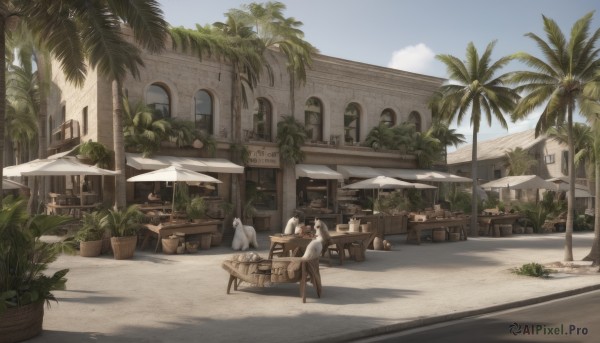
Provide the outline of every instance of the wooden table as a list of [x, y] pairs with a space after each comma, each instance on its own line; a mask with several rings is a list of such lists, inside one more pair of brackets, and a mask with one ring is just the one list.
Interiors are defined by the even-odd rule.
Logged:
[[70, 215], [74, 217], [81, 218], [82, 216], [82, 212], [91, 212], [97, 208], [98, 204], [88, 205], [60, 205], [52, 203], [45, 204], [49, 214], [62, 215]]
[[523, 215], [519, 214], [501, 214], [497, 215], [479, 215], [478, 220], [479, 224], [483, 224], [483, 225], [487, 226], [486, 235], [490, 235], [491, 231], [495, 225], [514, 225], [518, 219], [523, 218]]
[[[345, 255], [344, 250], [349, 249], [351, 245], [355, 243], [359, 245], [359, 249], [364, 253], [373, 233], [365, 232], [366, 233], [356, 232], [337, 232], [329, 231], [331, 238], [330, 244], [335, 245], [339, 252], [340, 260], [340, 265], [343, 265]], [[274, 252], [280, 249], [284, 257], [290, 252], [298, 249], [298, 254], [303, 253], [306, 248], [312, 239], [294, 235], [280, 235], [270, 235], [270, 242], [271, 240], [269, 255], [269, 259], [272, 259]]]
[[210, 234], [218, 232], [218, 226], [222, 222], [215, 220], [209, 220], [198, 223], [185, 222], [177, 223], [162, 223], [158, 225], [145, 224], [146, 230], [142, 244], [140, 249], [144, 249], [151, 235], [157, 237], [157, 243], [155, 249], [157, 253], [161, 244], [161, 239], [177, 233], [183, 233], [184, 235], [203, 234]]
[[448, 234], [451, 229], [456, 229], [460, 235], [460, 240], [467, 240], [467, 237], [465, 229], [468, 219], [467, 217], [463, 217], [459, 218], [432, 219], [425, 221], [408, 221], [407, 243], [413, 241], [417, 244], [421, 243], [420, 237], [422, 230], [427, 230], [444, 229]]

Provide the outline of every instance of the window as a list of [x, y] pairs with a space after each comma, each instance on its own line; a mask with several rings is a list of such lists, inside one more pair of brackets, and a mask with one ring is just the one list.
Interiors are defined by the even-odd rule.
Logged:
[[360, 109], [358, 104], [354, 103], [350, 103], [346, 108], [344, 114], [344, 139], [347, 144], [351, 144], [359, 142], [359, 137], [360, 129], [359, 125], [360, 121]]
[[155, 119], [166, 118], [171, 117], [170, 99], [169, 95], [167, 91], [163, 86], [156, 84], [152, 84], [148, 89], [146, 95], [146, 105], [153, 110]]
[[271, 131], [272, 109], [271, 105], [268, 100], [262, 98], [258, 98], [255, 104], [254, 112], [253, 117], [253, 138], [257, 140], [266, 141], [271, 141]]
[[502, 177], [501, 174], [501, 170], [499, 169], [495, 169], [494, 172], [494, 179], [500, 179]]
[[387, 127], [391, 127], [395, 125], [395, 120], [396, 116], [393, 110], [389, 109], [385, 109], [381, 114], [380, 119], [380, 123], [385, 123]]
[[258, 210], [277, 210], [276, 172], [276, 169], [256, 168], [246, 168], [245, 174], [246, 176], [246, 201], [252, 199], [254, 208]]
[[421, 117], [419, 113], [415, 111], [412, 111], [409, 116], [408, 121], [410, 123], [414, 124], [416, 132], [421, 132], [422, 128], [421, 119]]
[[83, 108], [82, 115], [82, 123], [83, 129], [82, 127], [83, 135], [87, 135], [88, 131], [88, 108], [87, 106]]
[[63, 105], [61, 109], [61, 118], [59, 118], [59, 120], [58, 124], [61, 124], [65, 122], [66, 118], [66, 105]]
[[322, 141], [323, 139], [322, 126], [323, 128], [323, 121], [322, 104], [320, 100], [314, 97], [310, 97], [307, 101], [305, 105], [305, 127], [307, 131], [308, 135], [308, 140], [317, 141]]
[[555, 154], [544, 155], [544, 160], [546, 164], [551, 164], [555, 163]]
[[194, 97], [195, 105], [195, 127], [199, 130], [205, 133], [209, 134], [213, 134], [213, 103], [211, 95], [207, 92], [203, 90], [199, 90]]

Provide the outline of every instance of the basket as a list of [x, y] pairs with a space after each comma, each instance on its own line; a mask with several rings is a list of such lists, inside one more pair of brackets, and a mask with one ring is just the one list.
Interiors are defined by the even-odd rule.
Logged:
[[124, 259], [128, 259], [133, 257], [136, 248], [137, 240], [137, 236], [130, 236], [128, 237], [111, 237], [111, 245], [115, 259], [119, 260]]
[[444, 230], [434, 230], [433, 233], [433, 241], [439, 242], [447, 240], [446, 239], [446, 231]]
[[221, 244], [223, 235], [219, 232], [213, 232], [211, 235], [211, 246], [220, 246]]
[[177, 252], [177, 248], [179, 244], [180, 241], [178, 237], [173, 237], [175, 238], [168, 237], [170, 238], [165, 238], [161, 239], [162, 246], [162, 250], [164, 254], [176, 254]]
[[185, 243], [187, 253], [195, 253], [198, 251], [199, 243], [200, 242], [195, 241], [191, 241]]
[[35, 303], [19, 307], [10, 308], [0, 314], [0, 343], [10, 343], [24, 341], [39, 335], [42, 331], [43, 318], [44, 312], [44, 301], [40, 301]]
[[200, 248], [204, 250], [210, 249], [211, 244], [212, 234], [202, 234], [200, 238]]
[[336, 231], [339, 232], [345, 232], [349, 231], [349, 224], [337, 224], [336, 227]]
[[85, 257], [95, 257], [100, 255], [102, 250], [103, 244], [103, 240], [98, 240], [94, 241], [84, 241], [80, 242], [80, 256]]

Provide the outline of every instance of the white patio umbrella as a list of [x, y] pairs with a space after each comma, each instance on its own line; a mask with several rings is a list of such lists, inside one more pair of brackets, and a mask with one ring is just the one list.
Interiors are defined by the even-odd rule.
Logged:
[[2, 189], [14, 189], [29, 188], [25, 185], [11, 180], [5, 179], [3, 179], [2, 182]]
[[84, 175], [117, 175], [115, 171], [108, 170], [85, 164], [80, 162], [76, 158], [70, 157], [61, 157], [63, 158], [51, 159], [38, 159], [18, 165], [3, 168], [3, 175], [8, 177], [13, 176], [61, 176]]
[[371, 178], [347, 185], [341, 188], [348, 189], [389, 189], [412, 188], [416, 188], [414, 184], [395, 179], [390, 177], [384, 176], [376, 176], [378, 177]]
[[174, 209], [175, 192], [176, 182], [197, 182], [218, 183], [222, 183], [221, 181], [208, 175], [197, 172], [177, 166], [169, 166], [169, 167], [134, 176], [126, 180], [129, 182], [174, 182], [173, 196], [171, 217], [172, 217]]

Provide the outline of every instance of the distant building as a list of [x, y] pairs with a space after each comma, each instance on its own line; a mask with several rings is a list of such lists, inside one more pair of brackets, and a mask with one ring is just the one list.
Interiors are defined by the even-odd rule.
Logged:
[[[478, 164], [477, 162], [478, 172], [477, 176], [481, 184], [504, 177], [508, 175], [505, 157], [507, 152], [519, 147], [528, 152], [538, 163], [533, 167], [530, 174], [537, 175], [544, 179], [558, 178], [562, 179], [568, 175], [568, 147], [544, 135], [535, 137], [535, 130], [531, 129], [521, 132], [512, 134], [478, 143]], [[448, 172], [462, 176], [471, 177], [472, 145], [466, 145], [447, 155]], [[576, 170], [576, 183], [587, 186], [587, 181], [583, 162]]]

